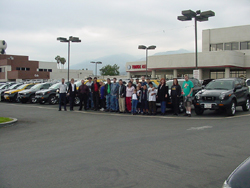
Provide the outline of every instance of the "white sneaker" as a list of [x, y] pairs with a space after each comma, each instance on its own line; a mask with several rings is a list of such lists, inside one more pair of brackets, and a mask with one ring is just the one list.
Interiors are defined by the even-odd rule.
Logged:
[[104, 108], [101, 108], [100, 111], [104, 111]]

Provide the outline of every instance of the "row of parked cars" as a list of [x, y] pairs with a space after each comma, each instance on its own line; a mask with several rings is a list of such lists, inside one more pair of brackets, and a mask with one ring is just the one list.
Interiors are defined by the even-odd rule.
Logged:
[[[205, 86], [201, 84], [199, 80], [191, 77], [190, 81], [192, 81], [194, 86], [193, 91], [193, 102], [195, 113], [198, 115], [202, 115], [205, 110], [215, 110], [220, 111], [224, 110], [229, 115], [235, 115], [237, 105], [238, 106], [242, 106], [243, 111], [249, 111], [250, 105], [250, 98], [249, 89], [246, 85], [246, 83], [243, 79], [237, 78], [220, 79], [212, 80]], [[47, 102], [50, 104], [54, 104], [58, 103], [58, 90], [60, 83], [8, 83], [0, 85], [1, 101], [19, 102], [26, 103], [37, 103], [44, 104]], [[185, 111], [183, 98], [181, 96], [180, 100], [179, 109], [180, 113]], [[168, 80], [166, 83], [170, 89], [173, 84], [173, 80]], [[171, 97], [167, 103], [167, 108], [172, 108]], [[79, 105], [80, 101], [77, 96], [75, 99], [75, 105]], [[82, 82], [80, 81], [75, 82], [77, 89], [78, 89]], [[181, 87], [185, 79], [178, 79], [180, 85]], [[160, 107], [160, 103], [157, 103], [157, 107]], [[169, 94], [172, 92], [169, 90]]]

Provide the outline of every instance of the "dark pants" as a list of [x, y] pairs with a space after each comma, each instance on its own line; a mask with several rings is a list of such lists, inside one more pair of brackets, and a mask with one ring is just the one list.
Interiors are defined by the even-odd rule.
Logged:
[[93, 92], [93, 97], [94, 107], [96, 110], [99, 109], [99, 91], [97, 92]]
[[156, 102], [154, 101], [150, 101], [148, 102], [149, 104], [149, 111], [150, 115], [151, 113], [155, 114], [156, 112]]
[[64, 104], [64, 110], [66, 110], [66, 93], [60, 93], [59, 96], [59, 110], [61, 110], [62, 101]]
[[100, 108], [104, 108], [104, 110], [106, 106], [105, 103], [106, 99], [104, 98], [105, 99], [100, 99]]
[[87, 101], [88, 97], [86, 93], [82, 94], [83, 93], [79, 94], [80, 101], [80, 105], [79, 110], [82, 110], [82, 104], [84, 101], [84, 109], [87, 110]]
[[173, 108], [174, 113], [177, 114], [179, 113], [179, 97], [175, 96], [171, 96]]
[[70, 110], [73, 110], [75, 97], [75, 92], [72, 92], [69, 97], [70, 106]]

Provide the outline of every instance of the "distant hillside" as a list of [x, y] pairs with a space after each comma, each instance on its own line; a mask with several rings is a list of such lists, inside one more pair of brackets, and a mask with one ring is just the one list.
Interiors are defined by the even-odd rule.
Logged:
[[[85, 69], [86, 71], [86, 67], [89, 70], [93, 70], [94, 74], [95, 72], [95, 64], [92, 64], [89, 62], [94, 61], [100, 61], [103, 63], [100, 65], [98, 65], [98, 72], [97, 72], [99, 75], [99, 69], [104, 66], [109, 64], [112, 65], [117, 64], [120, 68], [119, 70], [121, 75], [127, 74], [126, 73], [126, 63], [128, 62], [137, 61], [141, 61], [145, 60], [145, 57], [139, 58], [138, 57], [127, 54], [116, 54], [114, 55], [106, 56], [94, 59], [88, 60], [86, 60], [77, 64], [71, 66], [71, 69]], [[159, 52], [154, 54], [154, 56], [157, 55], [168, 55], [173, 54], [190, 53], [190, 52], [184, 49], [178, 49], [180, 50], [173, 51]]]

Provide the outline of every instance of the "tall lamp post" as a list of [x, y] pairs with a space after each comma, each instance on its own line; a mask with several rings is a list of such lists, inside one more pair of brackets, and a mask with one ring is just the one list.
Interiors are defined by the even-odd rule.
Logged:
[[147, 47], [143, 45], [139, 45], [138, 48], [139, 49], [147, 50], [146, 51], [146, 76], [147, 78], [147, 74], [148, 66], [147, 68], [148, 60], [148, 50], [153, 50], [157, 47], [154, 45], [152, 45]]
[[61, 42], [67, 42], [68, 44], [68, 83], [69, 81], [69, 74], [70, 60], [70, 42], [80, 42], [82, 41], [78, 38], [80, 37], [76, 37], [70, 36], [69, 39], [62, 37], [58, 37], [57, 40], [59, 40]]
[[95, 73], [96, 78], [97, 76], [97, 64], [102, 64], [102, 62], [97, 62], [91, 61], [93, 62], [89, 62], [92, 63], [96, 64]]
[[204, 21], [208, 21], [208, 18], [216, 15], [215, 14], [212, 10], [202, 12], [199, 10], [196, 11], [196, 12], [192, 10], [185, 10], [183, 11], [182, 12], [182, 16], [178, 16], [177, 19], [181, 21], [187, 21], [192, 20], [193, 17], [195, 21], [195, 63], [196, 71], [198, 68], [198, 57], [197, 40], [197, 21], [201, 21], [200, 22]]

